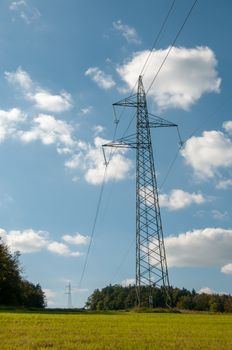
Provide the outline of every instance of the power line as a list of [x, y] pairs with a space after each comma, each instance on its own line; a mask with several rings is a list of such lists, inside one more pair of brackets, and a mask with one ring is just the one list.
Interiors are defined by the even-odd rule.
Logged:
[[203, 125], [204, 125], [208, 122], [208, 118], [209, 119], [217, 113], [232, 99], [232, 95], [229, 95], [214, 111], [207, 116], [203, 122], [199, 124], [199, 126], [195, 129], [194, 130], [189, 136], [183, 143], [186, 143], [188, 139], [190, 139], [194, 134], [201, 129]]
[[[85, 274], [88, 261], [91, 247], [92, 245], [93, 238], [95, 231], [97, 222], [99, 215], [100, 210], [103, 196], [105, 186], [107, 175], [107, 171], [108, 163], [105, 163], [105, 167], [104, 171], [103, 178], [100, 190], [95, 214], [92, 228], [91, 232], [90, 239], [86, 256], [83, 268], [79, 282], [79, 286], [80, 288]], [[116, 122], [113, 136], [113, 140], [115, 140], [118, 127], [118, 123]], [[112, 151], [114, 150], [111, 150], [110, 154], [110, 158], [112, 155]]]
[[198, 0], [195, 0], [188, 13], [186, 16], [184, 21], [176, 35], [163, 60], [151, 83], [149, 87], [146, 92], [147, 95], [149, 92], [157, 77], [166, 61], [171, 51], [180, 35], [184, 27], [192, 12]]
[[[159, 31], [154, 41], [152, 46], [149, 51], [149, 53], [143, 65], [140, 73], [139, 76], [141, 75], [141, 76], [145, 74], [147, 64], [149, 60], [151, 55], [157, 44], [163, 31], [168, 20], [175, 4], [176, 0], [173, 0], [171, 5], [166, 16], [165, 17], [162, 23]], [[130, 93], [130, 95], [132, 95], [137, 84], [137, 79]], [[120, 115], [118, 121], [120, 120], [125, 110], [125, 106], [122, 110]]]
[[105, 169], [103, 179], [101, 186], [98, 200], [97, 205], [96, 211], [94, 219], [90, 237], [90, 241], [89, 243], [87, 252], [83, 268], [81, 276], [79, 282], [79, 286], [80, 288], [85, 274], [89, 256], [90, 252], [90, 249], [92, 245], [93, 238], [95, 231], [98, 218], [102, 200], [105, 184], [106, 180], [107, 170], [107, 166], [105, 166]]
[[146, 70], [146, 66], [149, 60], [152, 53], [158, 42], [162, 32], [171, 13], [173, 8], [176, 1], [177, 0], [173, 0], [173, 1], [165, 18], [163, 22], [155, 40], [150, 50], [150, 52], [144, 64], [140, 74], [141, 75], [143, 76], [144, 75]]

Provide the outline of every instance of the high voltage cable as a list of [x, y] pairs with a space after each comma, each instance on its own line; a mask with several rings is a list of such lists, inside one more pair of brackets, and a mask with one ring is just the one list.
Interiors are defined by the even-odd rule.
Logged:
[[[195, 0], [184, 20], [173, 41], [171, 45], [168, 50], [168, 51], [161, 64], [152, 81], [149, 87], [146, 92], [147, 95], [163, 67], [171, 51], [180, 35], [196, 4], [198, 0]], [[173, 0], [173, 1], [165, 18], [162, 24], [159, 32], [155, 40], [144, 64], [141, 71], [140, 75], [145, 74], [145, 72], [146, 66], [155, 47], [165, 26], [173, 8], [176, 0]], [[122, 111], [118, 120], [118, 122], [119, 122], [125, 109], [125, 106]], [[128, 130], [134, 118], [134, 116], [133, 116], [126, 130]], [[136, 84], [135, 84], [131, 92], [131, 96], [132, 95], [135, 88]]]
[[146, 66], [149, 60], [152, 53], [158, 42], [162, 32], [171, 13], [173, 8], [176, 1], [177, 0], [173, 0], [173, 1], [165, 18], [163, 22], [155, 40], [150, 50], [150, 52], [145, 62], [141, 71], [140, 75], [144, 75], [146, 70]]
[[[79, 286], [80, 288], [85, 274], [89, 256], [91, 247], [92, 245], [93, 238], [95, 231], [98, 218], [101, 206], [104, 191], [107, 175], [107, 164], [105, 164], [105, 166], [103, 178], [100, 191], [99, 194], [96, 211], [95, 214], [92, 228], [91, 232], [90, 239], [86, 256], [83, 268], [79, 282]], [[115, 128], [114, 132], [113, 139], [115, 139], [117, 131], [118, 126], [117, 122]]]
[[[160, 38], [161, 34], [164, 29], [167, 22], [169, 18], [173, 8], [176, 1], [177, 0], [173, 0], [171, 5], [166, 16], [165, 17], [162, 23], [159, 31], [154, 41], [152, 46], [149, 51], [149, 53], [143, 65], [139, 75], [144, 75], [146, 70], [146, 67], [151, 55], [157, 44]], [[137, 79], [130, 93], [131, 96], [137, 84]], [[125, 108], [126, 107], [124, 107], [119, 117], [119, 121], [120, 120], [124, 112]]]
[[192, 12], [198, 0], [195, 0], [188, 13], [184, 21], [176, 35], [163, 60], [151, 83], [149, 87], [146, 92], [147, 95], [153, 85], [162, 68], [166, 61], [171, 51], [180, 35], [184, 27]]
[[208, 119], [210, 118], [220, 111], [224, 106], [226, 104], [232, 99], [232, 95], [229, 95], [218, 107], [219, 108], [216, 108], [213, 112], [209, 114], [203, 122], [199, 124], [199, 126], [195, 129], [194, 130], [184, 142], [184, 143], [188, 142], [186, 141], [191, 138], [196, 132], [200, 130], [203, 125], [207, 123]]
[[81, 276], [79, 282], [79, 288], [80, 288], [84, 277], [87, 265], [90, 252], [90, 247], [91, 249], [94, 234], [100, 209], [105, 185], [106, 178], [107, 172], [107, 167], [106, 165], [105, 169], [102, 183], [97, 204], [97, 207], [94, 219], [90, 237], [90, 241], [89, 243], [87, 252], [83, 268]]

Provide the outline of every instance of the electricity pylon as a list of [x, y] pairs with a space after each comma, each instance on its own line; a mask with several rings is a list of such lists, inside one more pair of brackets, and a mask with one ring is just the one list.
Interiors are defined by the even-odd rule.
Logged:
[[72, 296], [71, 287], [71, 283], [69, 280], [68, 284], [65, 289], [66, 289], [65, 293], [67, 296], [67, 308], [70, 309], [72, 308]]
[[168, 303], [169, 296], [168, 292], [169, 286], [169, 280], [163, 233], [160, 211], [156, 176], [154, 162], [150, 128], [167, 127], [177, 127], [177, 125], [149, 113], [148, 112], [146, 96], [142, 81], [141, 75], [138, 81], [137, 93], [112, 105], [114, 106], [131, 107], [136, 109], [136, 134], [125, 137], [102, 146], [121, 148], [132, 148], [136, 149], [136, 285], [138, 304], [140, 307], [141, 295], [141, 286], [145, 285], [150, 287], [149, 298], [149, 306], [153, 307], [152, 290], [153, 287], [163, 287], [166, 292], [166, 302]]

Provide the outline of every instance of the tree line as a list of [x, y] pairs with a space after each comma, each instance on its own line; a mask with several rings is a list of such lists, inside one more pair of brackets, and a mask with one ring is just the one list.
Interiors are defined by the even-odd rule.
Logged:
[[11, 253], [7, 245], [0, 241], [0, 306], [29, 307], [44, 308], [46, 304], [45, 296], [39, 284], [34, 284], [30, 282], [23, 278], [22, 273], [22, 269], [19, 262], [19, 252]]
[[[170, 287], [168, 291], [170, 298], [170, 306], [173, 308], [191, 310], [215, 312], [232, 312], [232, 296], [223, 294], [224, 295], [214, 294], [211, 295], [203, 293], [197, 293], [194, 289], [190, 291], [184, 288], [180, 289], [178, 288]], [[86, 308], [93, 310], [125, 310], [134, 308], [137, 303], [136, 287], [132, 285], [125, 287], [118, 285], [110, 285], [100, 290], [96, 289], [88, 299], [86, 303]], [[166, 292], [164, 288], [158, 288], [152, 287], [153, 307], [156, 308], [166, 308]], [[140, 292], [141, 297], [140, 306], [145, 308], [149, 307], [149, 301], [150, 287], [142, 286]]]

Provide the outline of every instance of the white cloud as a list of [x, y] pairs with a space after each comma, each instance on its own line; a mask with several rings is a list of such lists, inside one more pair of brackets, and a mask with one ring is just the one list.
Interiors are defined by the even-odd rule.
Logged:
[[[82, 170], [84, 172], [86, 181], [91, 184], [96, 185], [102, 183], [105, 171], [105, 167], [103, 155], [102, 150], [102, 145], [107, 143], [109, 141], [99, 137], [95, 137], [94, 142], [94, 146], [90, 145], [84, 147], [82, 151], [75, 155], [67, 161], [66, 160], [65, 166], [73, 170], [76, 169]], [[115, 180], [122, 180], [126, 178], [129, 174], [132, 168], [132, 164], [131, 160], [125, 157], [124, 154], [127, 151], [123, 149], [118, 149], [111, 153], [113, 149], [107, 148], [105, 149], [107, 160], [111, 156], [111, 160], [107, 168], [107, 174], [106, 181]]]
[[72, 106], [72, 99], [70, 94], [65, 91], [61, 91], [60, 94], [55, 94], [55, 95], [51, 93], [45, 89], [40, 87], [37, 83], [33, 82], [29, 74], [20, 67], [19, 66], [15, 72], [5, 72], [5, 76], [9, 83], [13, 84], [14, 86], [17, 85], [22, 89], [23, 94], [26, 99], [32, 101], [37, 109], [43, 110], [45, 111], [57, 113], [69, 110]]
[[34, 84], [29, 74], [20, 67], [19, 66], [15, 72], [5, 72], [5, 76], [8, 82], [14, 85], [15, 84], [19, 85], [23, 90], [28, 90], [32, 88]]
[[83, 165], [83, 157], [81, 153], [77, 154], [76, 154], [71, 157], [73, 158], [71, 158], [65, 162], [65, 166], [70, 169], [76, 169], [80, 167], [80, 169]]
[[213, 294], [222, 295], [227, 295], [228, 293], [222, 291], [218, 292], [208, 287], [203, 287], [196, 293], [202, 294], [215, 295]]
[[62, 239], [66, 242], [70, 244], [77, 245], [85, 245], [89, 243], [90, 238], [89, 236], [85, 236], [78, 233], [77, 234], [72, 236], [73, 235], [66, 235], [62, 236]]
[[167, 237], [165, 241], [169, 266], [183, 267], [186, 266], [221, 266], [231, 260], [232, 242], [232, 229], [214, 228], [206, 228], [204, 229], [198, 229], [174, 236]]
[[74, 257], [81, 256], [84, 254], [80, 252], [74, 252], [70, 251], [69, 247], [65, 244], [60, 242], [52, 241], [54, 242], [49, 243], [47, 247], [47, 248], [50, 252], [55, 253], [59, 255], [66, 256], [72, 256]]
[[93, 128], [94, 134], [96, 135], [100, 134], [105, 131], [105, 127], [104, 127], [101, 125], [95, 125]]
[[[102, 149], [102, 145], [107, 143], [108, 141], [103, 139], [97, 136], [94, 141], [95, 147], [89, 150], [85, 157], [86, 165], [85, 179], [90, 183], [95, 185], [100, 184], [103, 180], [105, 170], [105, 166], [103, 158]], [[130, 171], [132, 167], [132, 163], [130, 159], [127, 158], [122, 154], [126, 153], [124, 149], [118, 149], [114, 151], [114, 152], [107, 168], [107, 174], [106, 181], [113, 180], [121, 180], [128, 176]], [[106, 156], [112, 154], [109, 148], [105, 149]]]
[[226, 189], [230, 187], [232, 187], [232, 179], [223, 179], [225, 180], [220, 180], [216, 186], [217, 189]]
[[93, 109], [93, 107], [91, 106], [87, 106], [89, 107], [82, 108], [80, 112], [81, 115], [86, 115], [91, 113]]
[[131, 285], [131, 286], [135, 285], [135, 281], [136, 282], [134, 278], [128, 278], [124, 280], [121, 282], [121, 284], [123, 287], [127, 287]]
[[43, 288], [43, 292], [45, 293], [46, 301], [47, 301], [47, 305], [48, 307], [52, 307], [55, 303], [54, 302], [54, 298], [56, 297], [57, 293], [51, 290], [52, 289]]
[[211, 295], [216, 294], [216, 292], [210, 288], [208, 287], [203, 287], [197, 292], [200, 294], [207, 294]]
[[200, 204], [205, 203], [206, 199], [202, 194], [198, 193], [189, 193], [184, 191], [180, 189], [173, 189], [169, 195], [167, 194], [160, 194], [159, 197], [160, 205], [161, 207], [165, 207], [171, 210], [177, 210], [185, 208], [189, 206], [194, 203], [196, 204]]
[[229, 121], [225, 121], [223, 124], [223, 127], [225, 130], [226, 131], [229, 133], [232, 133], [232, 122], [230, 119]]
[[[12, 230], [8, 232], [0, 228], [0, 237], [9, 247], [12, 252], [19, 251], [22, 253], [29, 253], [38, 252], [43, 250], [47, 250], [53, 253], [60, 255], [67, 256], [71, 256], [75, 257], [84, 255], [83, 253], [75, 251], [71, 251], [69, 247], [65, 244], [57, 241], [52, 241], [49, 236], [50, 236], [48, 232], [44, 231], [36, 231], [32, 229], [22, 230], [24, 231], [16, 230]], [[69, 237], [73, 237], [68, 235], [67, 235]]]
[[184, 147], [181, 152], [182, 155], [185, 159], [186, 163], [190, 165], [193, 169], [195, 174], [199, 179], [203, 180], [214, 177], [217, 173], [219, 168], [227, 168], [232, 166], [232, 143], [230, 139], [222, 132], [212, 130], [214, 131], [207, 131], [203, 132], [202, 136], [198, 137], [194, 136], [187, 140]]
[[41, 15], [39, 11], [36, 7], [29, 6], [27, 2], [24, 0], [22, 0], [12, 1], [9, 7], [10, 10], [15, 12], [25, 23], [29, 24], [37, 20]]
[[221, 268], [221, 272], [225, 274], [229, 274], [232, 275], [232, 263], [230, 263], [225, 265]]
[[15, 136], [15, 133], [17, 129], [18, 125], [26, 120], [26, 116], [20, 109], [16, 108], [13, 108], [9, 110], [0, 110], [0, 142], [4, 141], [7, 138], [11, 136]]
[[214, 209], [213, 211], [212, 209], [212, 215], [214, 219], [223, 220], [227, 218], [228, 217], [228, 213], [227, 211], [223, 212], [220, 212], [219, 210]]
[[56, 296], [56, 292], [55, 292], [50, 289], [44, 288], [43, 291], [48, 299], [53, 298]]
[[[160, 109], [173, 108], [181, 108], [187, 110], [205, 93], [212, 92], [219, 92], [221, 80], [218, 76], [216, 69], [217, 63], [214, 52], [209, 47], [183, 48], [174, 47], [165, 63], [156, 80], [149, 92], [149, 94], [154, 100], [157, 105]], [[134, 53], [133, 58], [117, 69], [118, 73], [130, 89], [134, 88], [136, 82], [142, 67], [147, 58], [149, 50]], [[155, 74], [158, 70], [169, 49], [170, 48], [153, 51], [151, 55], [143, 81], [146, 90], [148, 88]]]
[[51, 252], [56, 253], [60, 255], [69, 255], [70, 252], [68, 246], [63, 243], [58, 242], [54, 241], [54, 242], [49, 243], [47, 249]]
[[62, 92], [58, 95], [53, 95], [47, 91], [45, 90], [40, 90], [40, 91], [28, 94], [28, 99], [29, 99], [34, 102], [35, 102], [35, 107], [39, 108], [38, 109], [47, 111], [52, 112], [61, 112], [66, 111], [70, 109], [72, 105], [71, 100], [72, 102], [71, 95], [64, 91]]
[[121, 20], [117, 20], [119, 21], [113, 22], [113, 27], [122, 34], [122, 35], [126, 40], [128, 43], [132, 43], [139, 44], [141, 43], [141, 41], [135, 29], [135, 28], [132, 27], [126, 24], [123, 24]]
[[70, 148], [72, 148], [75, 146], [75, 142], [72, 136], [73, 129], [71, 125], [70, 125], [64, 121], [57, 119], [53, 116], [45, 114], [40, 114], [34, 118], [32, 128], [28, 131], [19, 131], [18, 133], [19, 137], [23, 142], [27, 143], [39, 140], [45, 145], [56, 144], [58, 148], [58, 152], [61, 153], [66, 154], [71, 152]]
[[85, 73], [85, 75], [90, 76], [91, 79], [101, 88], [106, 90], [110, 89], [116, 85], [115, 81], [113, 80], [112, 76], [105, 73], [97, 67], [90, 67]]
[[44, 231], [35, 231], [31, 229], [25, 230], [24, 231], [16, 230], [9, 231], [9, 233], [2, 229], [0, 229], [0, 235], [10, 248], [13, 251], [19, 251], [23, 253], [30, 253], [34, 252], [39, 251], [47, 246], [48, 240], [48, 233]]

